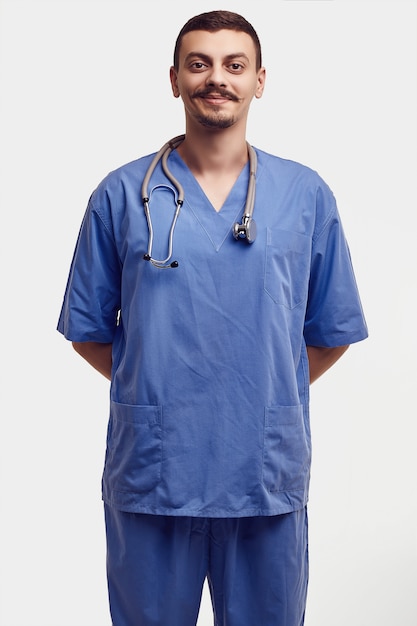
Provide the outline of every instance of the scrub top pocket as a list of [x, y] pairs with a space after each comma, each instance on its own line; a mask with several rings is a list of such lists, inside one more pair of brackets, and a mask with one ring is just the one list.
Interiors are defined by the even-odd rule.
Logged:
[[274, 302], [287, 308], [291, 309], [307, 300], [308, 290], [311, 249], [311, 239], [304, 234], [276, 229], [267, 229], [266, 262], [264, 280], [264, 288]]
[[265, 408], [264, 448], [263, 453], [263, 482], [268, 491], [274, 492], [303, 489], [308, 478], [311, 453], [305, 430], [302, 404], [293, 406], [274, 406]]
[[109, 428], [104, 478], [110, 490], [122, 492], [141, 493], [150, 491], [158, 484], [161, 474], [162, 450], [162, 408], [157, 406], [125, 405], [112, 401]]

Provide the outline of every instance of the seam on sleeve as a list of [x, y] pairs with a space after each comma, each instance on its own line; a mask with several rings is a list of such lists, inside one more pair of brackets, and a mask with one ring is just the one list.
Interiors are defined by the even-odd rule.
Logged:
[[[115, 253], [120, 263], [122, 263], [115, 241], [114, 233], [112, 229], [106, 221], [99, 207], [96, 206], [93, 199], [91, 197], [90, 202], [91, 209], [96, 215], [103, 227], [104, 231], [110, 240], [115, 251]], [[111, 219], [110, 222], [111, 225]]]
[[326, 230], [329, 224], [337, 212], [337, 207], [335, 203], [333, 203], [333, 205], [332, 209], [326, 219], [320, 231], [316, 234], [313, 233], [312, 242], [315, 243], [317, 242]]

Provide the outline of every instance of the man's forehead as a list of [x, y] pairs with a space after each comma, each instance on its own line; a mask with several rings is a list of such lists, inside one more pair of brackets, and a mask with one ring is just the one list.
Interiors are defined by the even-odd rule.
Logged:
[[228, 56], [243, 54], [250, 58], [255, 58], [256, 54], [255, 45], [251, 37], [246, 32], [227, 29], [223, 29], [213, 32], [212, 31], [198, 30], [188, 32], [183, 36], [180, 49], [180, 57], [188, 56], [191, 53], [197, 53], [212, 54]]

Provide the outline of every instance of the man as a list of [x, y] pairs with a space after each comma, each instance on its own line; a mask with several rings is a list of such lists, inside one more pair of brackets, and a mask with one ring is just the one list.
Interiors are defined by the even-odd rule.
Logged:
[[[196, 624], [204, 579], [209, 581], [216, 626], [300, 626], [304, 620], [308, 572], [306, 509], [310, 467], [309, 384], [335, 363], [351, 343], [364, 339], [367, 333], [347, 247], [333, 195], [322, 179], [308, 167], [252, 149], [246, 142], [246, 124], [251, 101], [263, 95], [265, 76], [258, 37], [249, 22], [234, 13], [215, 11], [191, 18], [178, 35], [170, 77], [173, 95], [183, 99], [186, 126], [185, 137], [169, 143], [165, 166], [148, 155], [109, 174], [93, 193], [85, 215], [72, 264], [58, 329], [72, 342], [76, 351], [111, 381], [110, 416], [103, 483], [108, 551], [108, 583], [113, 626], [190, 626]], [[255, 192], [254, 219], [249, 201]]]

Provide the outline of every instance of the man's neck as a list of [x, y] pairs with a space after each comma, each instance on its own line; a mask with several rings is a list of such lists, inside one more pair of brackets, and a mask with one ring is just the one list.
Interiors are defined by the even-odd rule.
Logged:
[[248, 151], [245, 137], [240, 135], [222, 131], [218, 133], [196, 134], [186, 132], [186, 139], [177, 149], [179, 154], [191, 171], [209, 199], [216, 211], [220, 210], [227, 198], [234, 184], [248, 160]]
[[187, 130], [185, 139], [178, 149], [178, 153], [193, 173], [202, 176], [221, 173], [233, 173], [242, 169], [248, 159], [248, 154], [245, 136], [240, 132], [233, 132], [233, 129], [205, 132], [194, 132], [191, 130]]

